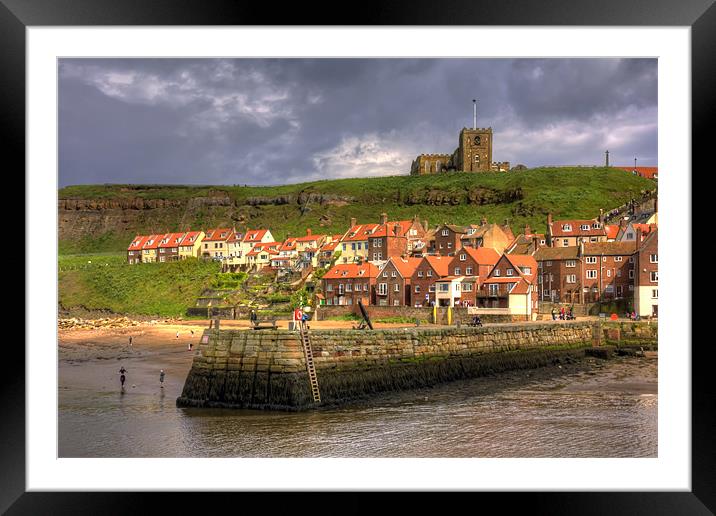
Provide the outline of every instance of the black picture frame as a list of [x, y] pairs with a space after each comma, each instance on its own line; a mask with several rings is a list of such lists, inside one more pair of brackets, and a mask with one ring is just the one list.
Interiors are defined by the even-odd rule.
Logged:
[[[713, 0], [682, 0], [678, 3], [666, 0], [557, 0], [549, 1], [508, 0], [485, 2], [473, 0], [418, 0], [408, 3], [361, 2], [360, 8], [341, 11], [348, 6], [318, 2], [282, 3], [280, 8], [268, 3], [215, 0], [0, 0], [0, 121], [4, 156], [19, 169], [25, 167], [25, 29], [30, 26], [193, 25], [344, 25], [348, 20], [353, 25], [469, 25], [691, 26], [692, 46], [692, 170], [710, 170], [706, 142], [707, 128], [716, 114], [714, 95], [716, 91], [716, 7]], [[208, 495], [214, 508], [241, 497], [243, 509], [256, 504], [276, 509], [301, 503], [309, 493], [272, 493], [267, 503], [267, 493], [209, 493], [196, 497], [185, 494], [123, 493], [25, 492], [25, 356], [22, 346], [3, 346], [5, 367], [0, 397], [2, 414], [0, 510], [9, 514], [107, 514], [148, 511], [154, 501], [161, 503], [165, 514], [179, 507], [182, 512], [205, 509]], [[479, 493], [480, 501], [495, 501], [504, 508], [527, 504], [531, 513], [570, 514], [710, 514], [716, 512], [716, 464], [713, 440], [716, 430], [713, 406], [716, 398], [709, 357], [708, 339], [692, 347], [692, 492]], [[341, 512], [362, 512], [375, 508], [374, 493], [350, 493], [340, 502]], [[403, 512], [426, 506], [425, 493], [414, 493], [400, 504]], [[312, 499], [312, 512], [335, 512], [335, 502], [319, 505]], [[686, 342], [674, 343], [687, 348], [693, 333], [692, 321], [684, 321]], [[464, 503], [452, 499], [451, 505]]]

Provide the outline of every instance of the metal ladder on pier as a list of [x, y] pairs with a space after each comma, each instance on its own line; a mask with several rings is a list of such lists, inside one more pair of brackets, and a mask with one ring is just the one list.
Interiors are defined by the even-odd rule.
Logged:
[[320, 403], [321, 401], [319, 388], [314, 364], [312, 350], [308, 331], [305, 327], [305, 325], [298, 322], [301, 339], [303, 349], [306, 361], [306, 365], [312, 392], [313, 398], [315, 403]]

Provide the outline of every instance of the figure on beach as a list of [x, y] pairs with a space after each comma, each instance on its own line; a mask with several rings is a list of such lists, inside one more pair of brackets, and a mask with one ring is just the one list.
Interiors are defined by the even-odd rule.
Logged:
[[129, 339], [129, 344], [130, 348], [132, 346], [133, 338], [130, 334]]
[[165, 375], [165, 373], [163, 369], [161, 369], [160, 372], [159, 380], [160, 382], [160, 387], [163, 388], [163, 384]]
[[121, 387], [124, 388], [124, 384], [126, 379], [125, 372], [126, 374], [126, 369], [122, 366], [119, 371], [120, 375], [120, 377]]

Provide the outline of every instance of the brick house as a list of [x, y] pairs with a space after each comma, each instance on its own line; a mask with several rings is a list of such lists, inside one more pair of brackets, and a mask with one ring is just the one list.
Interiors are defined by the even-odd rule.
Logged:
[[636, 313], [641, 317], [658, 317], [658, 230], [654, 229], [648, 233], [639, 246], [634, 256], [635, 260], [635, 273], [634, 304]]
[[461, 237], [462, 247], [471, 247], [475, 248], [484, 247], [492, 248], [499, 253], [503, 253], [505, 250], [515, 239], [509, 227], [487, 222], [487, 219], [483, 217], [480, 225], [471, 224], [465, 227], [466, 233]]
[[411, 285], [412, 277], [418, 265], [422, 262], [422, 258], [412, 257], [408, 258], [396, 257], [391, 257], [379, 270], [375, 288], [375, 304], [383, 306], [411, 306]]
[[158, 247], [158, 261], [161, 262], [177, 261], [179, 258], [179, 248], [186, 233], [167, 233], [160, 241]]
[[486, 280], [481, 283], [477, 298], [477, 306], [481, 308], [496, 309], [503, 313], [512, 315], [523, 316], [527, 319], [532, 319], [532, 314], [536, 314], [538, 309], [537, 272], [538, 266], [534, 257], [526, 255], [504, 254], [493, 268]]
[[337, 264], [324, 274], [321, 280], [326, 305], [355, 305], [360, 300], [365, 305], [374, 305], [374, 288], [379, 268], [370, 262], [364, 262], [360, 264]]
[[149, 236], [143, 235], [137, 235], [130, 244], [127, 249], [127, 260], [129, 264], [134, 264], [143, 262], [142, 253], [142, 248], [149, 238]]
[[582, 244], [581, 254], [583, 259], [581, 280], [582, 286], [582, 302], [588, 303], [616, 299], [633, 297], [636, 242], [600, 242]]
[[387, 214], [383, 213], [381, 216], [380, 223], [368, 237], [368, 251], [367, 256], [369, 261], [380, 261], [387, 260], [392, 257], [406, 256], [411, 254], [413, 242], [417, 242], [424, 237], [425, 230], [419, 221], [416, 216], [413, 220], [391, 222], [387, 220]]
[[444, 256], [452, 256], [458, 250], [462, 248], [462, 237], [466, 235], [467, 231], [465, 227], [445, 223], [440, 225], [435, 229], [434, 236], [434, 243], [432, 244], [432, 248], [435, 253]]
[[[453, 278], [451, 281], [455, 284], [448, 289], [455, 295], [450, 296], [453, 301], [459, 300], [461, 305], [476, 306], [477, 292], [480, 285], [480, 281], [486, 279], [492, 269], [501, 257], [494, 249], [485, 247], [477, 248], [466, 247], [459, 250], [452, 258], [448, 267], [448, 277]], [[438, 285], [436, 289], [439, 293], [441, 289], [445, 290], [444, 286]], [[455, 283], [454, 278], [460, 278], [459, 286]]]
[[582, 303], [582, 259], [579, 245], [570, 247], [540, 247], [534, 255], [538, 265], [538, 277], [539, 297], [540, 301], [547, 301], [565, 303]]
[[547, 246], [554, 247], [565, 247], [576, 246], [582, 243], [586, 243], [607, 242], [607, 233], [604, 227], [603, 219], [603, 215], [600, 215], [599, 219], [574, 219], [553, 221], [551, 213], [547, 215], [547, 230], [546, 234]]
[[435, 281], [443, 277], [448, 276], [452, 257], [427, 255], [423, 257], [416, 267], [411, 279], [411, 306], [431, 306], [436, 300], [436, 290]]

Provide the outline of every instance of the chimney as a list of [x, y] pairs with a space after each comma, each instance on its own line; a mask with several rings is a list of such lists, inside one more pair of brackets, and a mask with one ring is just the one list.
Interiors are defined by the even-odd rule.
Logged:
[[400, 231], [400, 224], [396, 223], [395, 223], [393, 227], [393, 231], [395, 236], [399, 235]]
[[380, 224], [386, 224], [387, 222], [387, 214], [385, 213], [381, 213], [380, 218]]
[[582, 241], [580, 241], [578, 251], [578, 257], [582, 257], [584, 254], [584, 242]]
[[546, 244], [548, 247], [552, 247], [552, 214], [548, 212], [547, 217], [547, 223], [546, 236]]
[[641, 228], [637, 228], [636, 231], [636, 239], [637, 245], [641, 243], [642, 241], [642, 232]]
[[604, 226], [604, 211], [601, 207], [599, 210], [599, 221], [600, 225]]
[[308, 228], [306, 230], [306, 235], [309, 236], [312, 234], [311, 230], [312, 229]]
[[351, 228], [357, 225], [357, 219], [354, 217], [353, 216], [350, 220], [350, 226]]
[[532, 242], [535, 253], [539, 248], [540, 246], [539, 243], [539, 239], [536, 235], [532, 237]]

